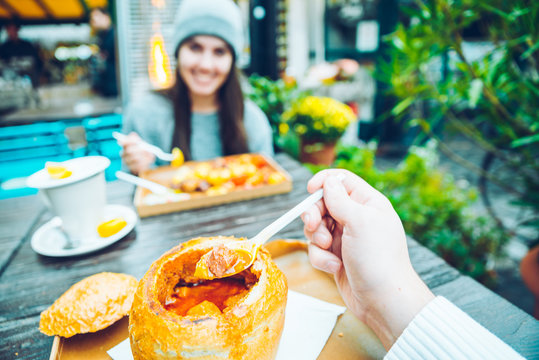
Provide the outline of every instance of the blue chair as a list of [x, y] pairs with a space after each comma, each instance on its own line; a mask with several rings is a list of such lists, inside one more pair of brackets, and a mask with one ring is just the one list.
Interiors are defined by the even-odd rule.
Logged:
[[51, 122], [5, 127], [0, 128], [0, 199], [33, 194], [38, 190], [26, 187], [26, 178], [33, 173], [44, 168], [46, 161], [63, 161], [73, 157], [73, 153], [68, 145], [69, 141], [65, 134], [65, 125], [61, 122]]

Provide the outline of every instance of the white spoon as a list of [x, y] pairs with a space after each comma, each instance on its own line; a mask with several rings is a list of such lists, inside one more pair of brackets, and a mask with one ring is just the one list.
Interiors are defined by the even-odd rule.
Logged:
[[119, 179], [147, 189], [151, 191], [156, 194], [160, 195], [169, 193], [173, 190], [162, 185], [149, 180], [144, 179], [125, 172], [120, 171], [116, 171], [115, 175]]
[[[195, 276], [201, 279], [210, 279], [226, 277], [236, 274], [246, 269], [252, 265], [256, 257], [259, 247], [309, 208], [315, 203], [323, 197], [323, 189], [319, 189], [283, 215], [266, 227], [251, 239], [240, 241], [234, 241], [226, 243], [211, 250], [202, 256], [196, 265]], [[234, 263], [221, 273], [215, 274], [209, 269], [211, 263], [215, 261], [215, 257], [223, 256], [219, 249], [225, 247], [224, 251], [228, 253], [225, 257], [232, 257]]]
[[[177, 157], [171, 153], [167, 153], [158, 147], [150, 144], [142, 140], [138, 141], [138, 145], [145, 150], [152, 153], [157, 157], [164, 161], [171, 162]], [[124, 141], [127, 137], [127, 136], [121, 133], [117, 132], [113, 132], [112, 135], [116, 140], [120, 141]]]

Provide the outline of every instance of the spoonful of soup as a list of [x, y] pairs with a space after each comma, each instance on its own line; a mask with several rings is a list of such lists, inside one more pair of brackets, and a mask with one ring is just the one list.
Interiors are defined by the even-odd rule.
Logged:
[[[196, 264], [196, 268], [194, 276], [203, 279], [211, 279], [227, 277], [238, 273], [250, 267], [256, 258], [257, 252], [261, 245], [299, 216], [315, 203], [323, 197], [323, 189], [319, 189], [276, 220], [266, 227], [254, 237], [248, 240], [232, 241], [215, 247], [203, 255]], [[341, 181], [344, 179], [339, 175]]]

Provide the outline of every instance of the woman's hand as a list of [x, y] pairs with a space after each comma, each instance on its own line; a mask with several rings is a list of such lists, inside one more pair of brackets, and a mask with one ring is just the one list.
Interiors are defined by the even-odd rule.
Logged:
[[154, 164], [156, 159], [155, 155], [141, 148], [139, 145], [142, 140], [138, 134], [132, 131], [125, 139], [119, 142], [123, 149], [121, 155], [124, 162], [128, 167], [131, 173], [138, 175], [139, 173], [148, 169]]
[[[333, 274], [344, 301], [352, 312], [375, 331], [385, 347], [389, 348], [413, 318], [434, 296], [414, 271], [409, 258], [404, 230], [401, 222], [388, 199], [356, 175], [345, 170], [332, 169], [319, 172], [308, 182], [308, 191], [312, 193], [320, 188], [324, 188], [324, 198], [303, 214], [305, 236], [310, 240], [309, 249], [309, 258], [314, 267]], [[344, 175], [342, 182], [336, 177], [340, 173]]]

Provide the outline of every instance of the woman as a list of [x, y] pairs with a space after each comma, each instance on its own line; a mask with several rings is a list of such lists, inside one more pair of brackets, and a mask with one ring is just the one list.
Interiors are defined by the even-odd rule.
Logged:
[[252, 102], [244, 101], [238, 74], [235, 65], [243, 47], [243, 33], [240, 10], [232, 0], [183, 0], [180, 5], [174, 28], [173, 41], [177, 63], [175, 84], [171, 88], [155, 93], [150, 93], [143, 99], [129, 105], [124, 118], [123, 132], [129, 135], [127, 140], [122, 142], [123, 150], [122, 158], [130, 171], [136, 174], [153, 166], [156, 161], [155, 156], [145, 151], [138, 146], [140, 138], [167, 151], [179, 146], [187, 160], [202, 160], [225, 155], [249, 152], [258, 152], [273, 156], [272, 135], [270, 125], [264, 113]]

